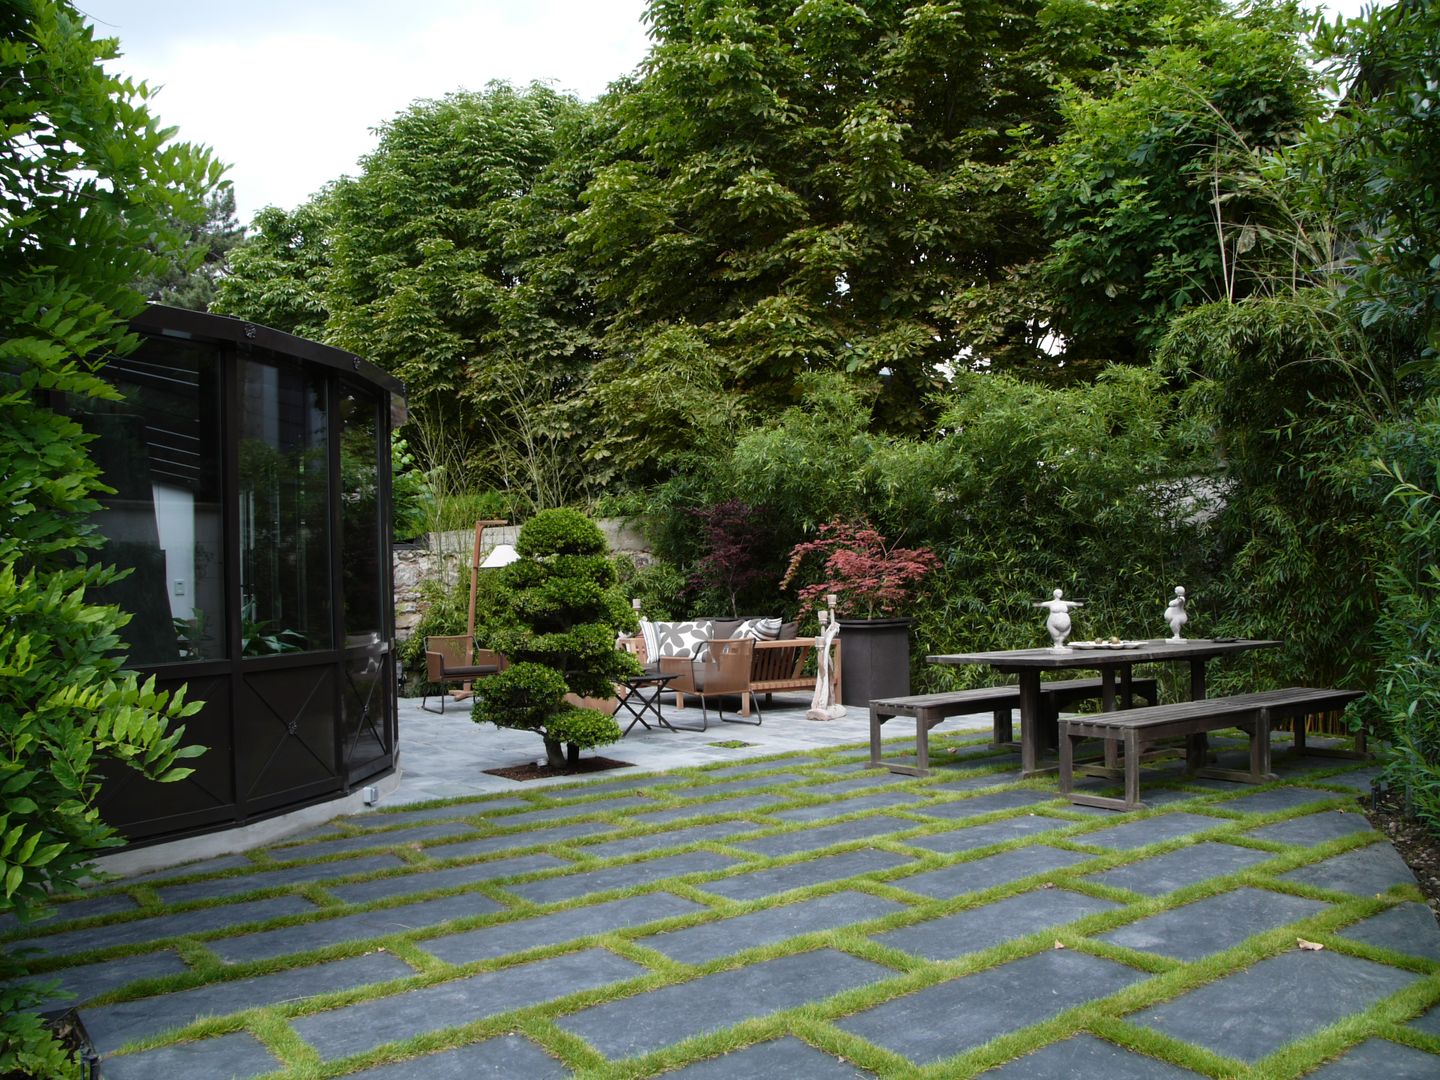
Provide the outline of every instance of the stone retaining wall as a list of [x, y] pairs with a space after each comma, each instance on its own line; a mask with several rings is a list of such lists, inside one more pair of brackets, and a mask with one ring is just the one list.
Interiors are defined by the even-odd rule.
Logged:
[[[405, 640], [420, 619], [419, 597], [421, 583], [432, 578], [452, 577], [471, 562], [473, 545], [473, 529], [427, 534], [418, 545], [398, 547], [394, 549], [394, 590], [397, 639]], [[629, 555], [641, 566], [653, 561], [647, 540], [639, 528], [624, 519], [602, 519], [597, 522], [605, 535], [612, 553]], [[482, 557], [499, 544], [515, 545], [518, 526], [486, 527], [482, 540]]]

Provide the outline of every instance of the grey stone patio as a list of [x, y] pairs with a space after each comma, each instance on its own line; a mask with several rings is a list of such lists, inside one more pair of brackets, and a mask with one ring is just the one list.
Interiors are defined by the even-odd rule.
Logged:
[[[534, 757], [534, 744], [476, 740], [465, 711], [404, 716], [405, 776], [378, 811], [317, 825], [247, 854], [213, 853], [165, 870], [149, 866], [93, 889], [34, 926], [0, 925], [4, 948], [35, 947], [39, 974], [75, 996], [108, 1080], [231, 1077], [455, 1080], [474, 1077], [664, 1076], [667, 1080], [909, 1078], [922, 1066], [945, 1078], [1177, 1080], [1201, 1075], [1186, 1054], [1217, 1055], [1226, 1071], [1280, 1079], [1440, 1076], [1440, 928], [1401, 860], [1357, 811], [1371, 763], [1291, 762], [1278, 785], [1191, 783], [1165, 764], [1155, 771], [1156, 810], [1127, 815], [1072, 807], [1047, 782], [1020, 782], [1010, 756], [978, 742], [953, 748], [964, 723], [937, 728], [936, 772], [924, 780], [865, 770], [863, 716], [817, 725], [777, 703], [739, 751], [713, 745], [734, 733], [635, 732], [608, 754], [655, 771], [525, 785], [483, 776], [484, 767]], [[1339, 1030], [1333, 1048], [1294, 1067], [1283, 1050]], [[1218, 969], [1207, 960], [1224, 949], [1236, 960]], [[1299, 936], [1324, 944], [1321, 952], [1297, 950]], [[463, 802], [414, 806], [410, 795]]]

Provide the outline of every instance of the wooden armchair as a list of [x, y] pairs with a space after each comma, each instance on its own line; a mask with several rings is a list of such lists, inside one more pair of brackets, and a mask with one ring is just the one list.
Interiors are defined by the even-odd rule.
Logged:
[[507, 658], [502, 654], [490, 650], [474, 648], [472, 640], [466, 635], [449, 636], [427, 636], [425, 646], [428, 684], [438, 684], [441, 688], [439, 695], [441, 704], [438, 710], [429, 709], [427, 704], [429, 689], [422, 698], [422, 708], [433, 713], [443, 714], [448, 693], [445, 687], [451, 684], [468, 684], [477, 678], [497, 673], [508, 666]]
[[[659, 672], [678, 675], [667, 687], [677, 693], [677, 703], [686, 695], [699, 696], [702, 712], [701, 732], [708, 729], [707, 698], [718, 698], [724, 695], [738, 696], [742, 703], [741, 715], [733, 719], [725, 717], [717, 700], [717, 713], [722, 722], [761, 724], [762, 720], [758, 704], [752, 700], [751, 671], [756, 642], [747, 638], [712, 641], [701, 659], [662, 657], [659, 661]], [[755, 713], [754, 721], [740, 718], [748, 715], [752, 707]]]

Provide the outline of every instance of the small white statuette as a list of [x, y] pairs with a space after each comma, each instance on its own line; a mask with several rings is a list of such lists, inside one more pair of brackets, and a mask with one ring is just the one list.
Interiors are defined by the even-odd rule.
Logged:
[[1069, 652], [1074, 651], [1063, 644], [1071, 632], [1072, 624], [1069, 614], [1070, 609], [1083, 606], [1083, 602], [1062, 600], [1063, 590], [1056, 588], [1053, 592], [1053, 598], [1047, 601], [1035, 602], [1033, 606], [1047, 609], [1050, 613], [1046, 622], [1046, 627], [1052, 639], [1051, 652]]
[[1174, 598], [1169, 601], [1164, 616], [1172, 631], [1171, 637], [1167, 639], [1167, 643], [1181, 643], [1185, 640], [1182, 636], [1182, 629], [1188, 621], [1188, 615], [1186, 609], [1186, 592], [1183, 586], [1176, 586]]

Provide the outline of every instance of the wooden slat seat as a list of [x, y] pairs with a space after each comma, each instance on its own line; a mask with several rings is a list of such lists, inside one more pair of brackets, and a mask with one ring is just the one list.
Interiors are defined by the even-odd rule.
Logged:
[[[1012, 745], [1012, 717], [1020, 702], [1019, 686], [1008, 685], [874, 700], [870, 704], [870, 723], [871, 767], [884, 766], [893, 772], [921, 776], [928, 774], [928, 731], [950, 717], [991, 711], [994, 718], [992, 741], [997, 745]], [[1099, 677], [1042, 683], [1041, 694], [1046, 714], [1051, 717], [1081, 701], [1099, 699], [1103, 693], [1103, 681]], [[881, 759], [881, 726], [898, 715], [916, 719], [916, 766]], [[1130, 681], [1130, 693], [1154, 703], [1157, 699], [1157, 685], [1155, 679], [1135, 679]]]
[[[1294, 687], [1283, 689], [1196, 700], [1065, 719], [1060, 724], [1060, 790], [1075, 804], [1127, 810], [1144, 807], [1139, 798], [1139, 769], [1145, 748], [1163, 739], [1185, 738], [1187, 774], [1257, 783], [1277, 778], [1271, 771], [1270, 733], [1272, 725], [1294, 720], [1298, 729], [1307, 715], [1338, 711], [1362, 695], [1357, 691]], [[1250, 736], [1250, 766], [1247, 771], [1204, 767], [1206, 733], [1228, 727], [1240, 728]], [[1118, 745], [1124, 753], [1123, 768], [1089, 766], [1076, 770], [1075, 750], [1086, 738], [1098, 738]], [[1123, 772], [1125, 791], [1123, 799], [1077, 793], [1073, 789], [1074, 772], [1115, 777]]]

